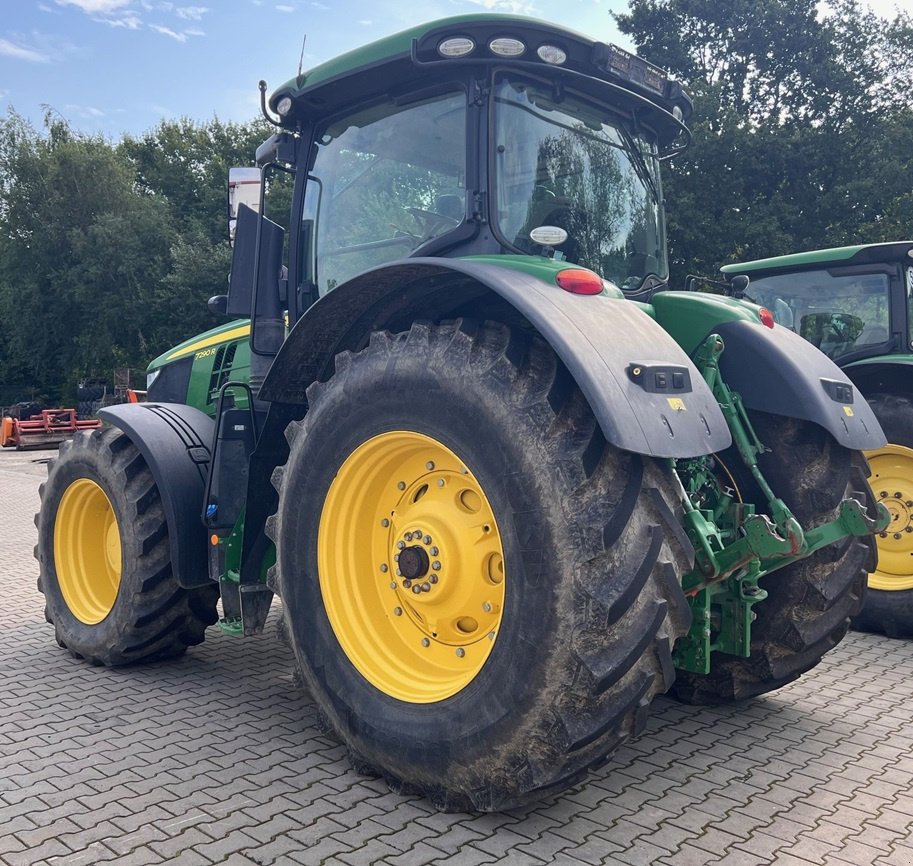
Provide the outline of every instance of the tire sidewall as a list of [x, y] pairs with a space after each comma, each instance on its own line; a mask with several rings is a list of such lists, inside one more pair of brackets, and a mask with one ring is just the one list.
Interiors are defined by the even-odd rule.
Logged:
[[[119, 484], [112, 467], [101, 459], [99, 451], [88, 449], [76, 450], [75, 443], [55, 460], [45, 487], [39, 519], [39, 547], [42, 558], [42, 586], [50, 616], [58, 631], [58, 638], [63, 640], [68, 648], [79, 654], [97, 656], [100, 647], [108, 647], [117, 643], [123, 630], [123, 610], [130, 607], [131, 599], [137, 589], [129, 585], [134, 570], [127, 567], [128, 563], [137, 559], [140, 553], [135, 535], [131, 530], [130, 506], [123, 485]], [[112, 609], [104, 619], [95, 624], [86, 624], [73, 615], [63, 595], [59, 582], [54, 554], [54, 539], [57, 515], [62, 497], [70, 486], [79, 479], [88, 479], [98, 484], [108, 498], [117, 520], [122, 552], [121, 582]]]
[[[312, 409], [292, 450], [284, 481], [285, 499], [295, 494], [294, 508], [280, 503], [282, 519], [279, 552], [283, 602], [304, 675], [323, 710], [369, 760], [375, 747], [399, 754], [414, 774], [432, 778], [457, 758], [463, 765], [482, 758], [494, 748], [505, 748], [522, 733], [524, 716], [533, 728], [549, 688], [540, 672], [553, 666], [547, 660], [571, 639], [560, 614], [562, 607], [546, 564], [559, 567], [553, 528], [524, 488], [537, 473], [531, 422], [521, 430], [505, 430], [508, 417], [516, 421], [519, 413], [498, 409], [499, 391], [477, 382], [478, 390], [467, 394], [465, 387], [439, 371], [432, 375], [421, 360], [398, 368], [397, 393], [365, 377], [358, 383], [347, 382]], [[489, 500], [498, 523], [505, 559], [505, 603], [500, 630], [488, 660], [473, 681], [452, 697], [429, 705], [412, 704], [387, 696], [369, 683], [351, 664], [341, 648], [326, 615], [318, 581], [317, 540], [321, 511], [330, 485], [343, 461], [368, 438], [393, 430], [407, 430], [429, 436], [450, 448], [473, 473]], [[547, 484], [546, 455], [540, 454], [538, 485]], [[491, 442], [492, 420], [497, 419], [497, 437]]]

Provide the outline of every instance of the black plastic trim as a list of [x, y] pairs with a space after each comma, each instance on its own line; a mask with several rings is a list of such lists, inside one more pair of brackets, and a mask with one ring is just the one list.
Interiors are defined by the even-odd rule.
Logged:
[[206, 531], [200, 518], [215, 423], [209, 416], [192, 407], [177, 403], [148, 403], [124, 404], [101, 409], [97, 414], [102, 420], [123, 430], [141, 452], [151, 471], [161, 497], [168, 528], [172, 566], [175, 578], [182, 587], [193, 588], [209, 584]]
[[[855, 387], [845, 373], [824, 354], [789, 329], [777, 325], [772, 329], [758, 323], [738, 321], [716, 325], [713, 330], [723, 338], [725, 346], [720, 362], [720, 369], [728, 386], [739, 393], [746, 407], [777, 415], [799, 418], [816, 423], [828, 430], [838, 443], [850, 449], [869, 450], [881, 447], [887, 442], [878, 422], [865, 400], [852, 399]], [[842, 395], [848, 387], [851, 400], [843, 402], [833, 399], [838, 384]]]
[[[429, 308], [441, 319], [470, 300], [492, 292], [505, 301], [545, 338], [571, 373], [588, 400], [607, 440], [621, 449], [659, 457], [688, 457], [724, 450], [731, 442], [729, 430], [712, 393], [686, 354], [666, 331], [634, 304], [608, 296], [575, 296], [528, 274], [488, 263], [456, 259], [414, 258], [369, 271], [333, 290], [310, 308], [291, 332], [260, 390], [260, 399], [290, 403], [306, 403], [307, 385], [331, 374], [336, 353], [363, 346], [371, 332], [392, 326], [407, 327], [410, 319], [429, 318]], [[681, 396], [645, 391], [627, 374], [631, 363], [688, 370], [692, 392]]]

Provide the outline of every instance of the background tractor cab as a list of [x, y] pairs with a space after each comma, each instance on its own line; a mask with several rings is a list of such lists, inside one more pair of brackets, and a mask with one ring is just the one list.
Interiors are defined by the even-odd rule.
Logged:
[[793, 330], [834, 359], [865, 396], [888, 437], [887, 446], [867, 452], [874, 492], [891, 514], [891, 524], [878, 534], [879, 564], [869, 576], [869, 591], [863, 613], [854, 621], [857, 628], [913, 638], [913, 331], [913, 241], [904, 241], [833, 248], [728, 265], [721, 270], [729, 282], [750, 280], [744, 296], [771, 309], [778, 323]]

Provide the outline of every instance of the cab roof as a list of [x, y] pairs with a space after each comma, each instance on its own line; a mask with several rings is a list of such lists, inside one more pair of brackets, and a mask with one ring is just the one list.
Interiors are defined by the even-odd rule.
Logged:
[[[615, 86], [670, 114], [677, 105], [686, 121], [691, 114], [691, 100], [679, 83], [671, 79], [662, 71], [634, 55], [567, 28], [524, 16], [484, 13], [449, 17], [411, 28], [345, 53], [291, 79], [274, 91], [268, 103], [274, 113], [285, 96], [293, 102], [291, 113], [280, 117], [282, 126], [294, 130], [305, 118], [325, 116], [332, 110], [370, 95], [436, 76], [455, 77], [460, 67], [470, 64], [494, 64], [574, 75], [581, 79]], [[437, 50], [444, 40], [459, 37], [471, 40], [474, 46], [467, 55], [455, 58], [444, 56]], [[514, 57], [499, 56], [490, 49], [491, 41], [500, 38], [519, 39], [526, 48], [521, 55]], [[539, 47], [553, 45], [566, 53], [566, 60], [560, 65], [548, 63], [538, 53]], [[678, 126], [669, 116], [668, 123]], [[665, 134], [672, 137], [670, 127]]]
[[751, 274], [762, 272], [789, 271], [831, 264], [868, 264], [889, 261], [897, 261], [907, 257], [913, 262], [913, 241], [898, 241], [864, 245], [856, 245], [823, 249], [726, 265], [720, 269], [724, 275]]

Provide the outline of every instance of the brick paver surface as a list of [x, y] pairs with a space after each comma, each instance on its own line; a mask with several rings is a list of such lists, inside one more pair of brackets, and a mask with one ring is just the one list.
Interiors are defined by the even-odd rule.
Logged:
[[210, 629], [206, 643], [174, 662], [127, 669], [93, 668], [57, 648], [36, 587], [34, 514], [49, 452], [0, 452], [0, 561], [3, 565], [0, 616], [0, 864], [259, 864], [528, 864], [663, 864], [900, 866], [913, 862], [913, 642], [853, 633], [810, 674], [778, 692], [739, 706], [697, 709], [660, 699], [645, 736], [621, 749], [612, 762], [580, 788], [522, 811], [490, 815], [438, 814], [421, 798], [397, 795], [350, 769], [342, 747], [319, 731], [312, 705], [294, 683], [289, 653], [276, 638], [274, 615], [264, 635], [239, 641]]

